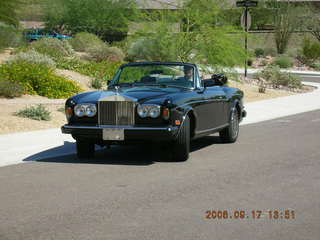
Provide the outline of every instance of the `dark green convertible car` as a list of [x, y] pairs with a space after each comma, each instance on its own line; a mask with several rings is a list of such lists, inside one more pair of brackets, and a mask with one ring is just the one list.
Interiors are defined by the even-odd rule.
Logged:
[[72, 97], [66, 101], [65, 110], [68, 123], [62, 127], [62, 133], [71, 134], [76, 141], [78, 157], [83, 158], [93, 157], [96, 145], [106, 146], [116, 144], [127, 144], [139, 142], [155, 142], [159, 144], [170, 144], [168, 155], [173, 161], [184, 161], [188, 159], [191, 140], [214, 133], [219, 132], [222, 142], [231, 143], [236, 141], [239, 134], [239, 123], [246, 115], [243, 104], [243, 91], [226, 86], [227, 78], [221, 74], [214, 74], [211, 79], [201, 79], [197, 65], [188, 63], [160, 62], [144, 62], [142, 63], [133, 63], [122, 65], [114, 77], [109, 83], [107, 91], [96, 91], [83, 93]]

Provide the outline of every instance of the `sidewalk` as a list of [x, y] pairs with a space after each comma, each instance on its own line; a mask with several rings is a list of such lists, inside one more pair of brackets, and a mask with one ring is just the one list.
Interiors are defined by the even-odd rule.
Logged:
[[[71, 136], [62, 134], [59, 128], [46, 130], [29, 132], [4, 135], [0, 135], [0, 167], [25, 162], [73, 154], [75, 153], [75, 148], [74, 141]], [[303, 83], [317, 87], [319, 88], [314, 91], [309, 93], [260, 101], [246, 104], [245, 107], [248, 115], [242, 123], [242, 125], [255, 123], [301, 113], [320, 109], [320, 83]]]
[[[320, 77], [320, 72], [318, 71], [307, 71], [293, 70], [281, 69], [282, 72], [288, 72], [302, 76], [316, 76]], [[263, 69], [258, 69], [248, 68], [247, 70], [248, 74], [253, 74], [258, 72], [262, 70]], [[245, 69], [243, 68], [235, 68], [235, 71], [238, 73], [244, 74]]]

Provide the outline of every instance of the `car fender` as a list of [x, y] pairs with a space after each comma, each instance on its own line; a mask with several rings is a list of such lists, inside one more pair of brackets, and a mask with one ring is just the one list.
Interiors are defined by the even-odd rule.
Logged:
[[[197, 124], [197, 118], [198, 118], [197, 114], [191, 106], [187, 106], [185, 107], [179, 111], [181, 115], [181, 118], [182, 122], [177, 133], [177, 135], [180, 133], [181, 129], [182, 126], [184, 125], [186, 117], [188, 116], [186, 115], [192, 116], [190, 117], [194, 119], [190, 120], [193, 121], [192, 131], [196, 130], [195, 129]], [[192, 135], [195, 133], [193, 131]]]
[[243, 115], [243, 105], [241, 100], [240, 99], [236, 99], [231, 103], [229, 111], [229, 121], [231, 117], [231, 113], [235, 110], [238, 110], [240, 119], [240, 121], [242, 121]]

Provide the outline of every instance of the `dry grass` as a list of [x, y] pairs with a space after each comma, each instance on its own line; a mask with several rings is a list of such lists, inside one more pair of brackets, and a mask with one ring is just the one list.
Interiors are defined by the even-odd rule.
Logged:
[[[7, 134], [11, 133], [37, 130], [53, 128], [60, 127], [67, 122], [63, 113], [58, 111], [59, 108], [64, 107], [64, 100], [50, 100], [42, 97], [36, 96], [22, 96], [24, 97], [13, 99], [8, 99], [0, 98], [0, 103], [1, 107], [0, 118], [1, 125], [0, 130], [0, 134]], [[28, 106], [34, 106], [41, 103], [51, 112], [52, 120], [48, 121], [40, 121], [14, 116], [14, 113], [19, 110], [23, 109]]]
[[286, 96], [295, 95], [296, 93], [283, 90], [278, 90], [268, 89], [267, 88], [265, 93], [259, 93], [258, 88], [259, 90], [259, 87], [254, 85], [250, 85], [245, 83], [241, 83], [233, 81], [229, 81], [228, 84], [231, 87], [233, 87], [241, 89], [244, 93], [244, 101], [245, 103], [257, 101], [274, 98], [282, 97]]

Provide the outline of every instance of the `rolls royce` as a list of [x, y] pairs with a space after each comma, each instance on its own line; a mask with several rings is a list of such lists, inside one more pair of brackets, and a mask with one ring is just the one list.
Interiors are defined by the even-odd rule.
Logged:
[[202, 79], [197, 65], [189, 63], [161, 62], [126, 63], [120, 67], [113, 79], [109, 81], [107, 90], [81, 93], [68, 99], [65, 105], [67, 124], [62, 127], [62, 133], [71, 134], [76, 141], [77, 154], [79, 158], [89, 158], [94, 156], [95, 145], [107, 146], [115, 144], [128, 144], [136, 142], [154, 142], [158, 144], [171, 144], [167, 155], [174, 161], [184, 161], [188, 159], [190, 148], [190, 141], [210, 134], [218, 132], [222, 142], [232, 143], [237, 140], [239, 133], [239, 124], [246, 115], [243, 103], [243, 92], [236, 88], [227, 87], [227, 77], [222, 74], [215, 74], [209, 79]]

